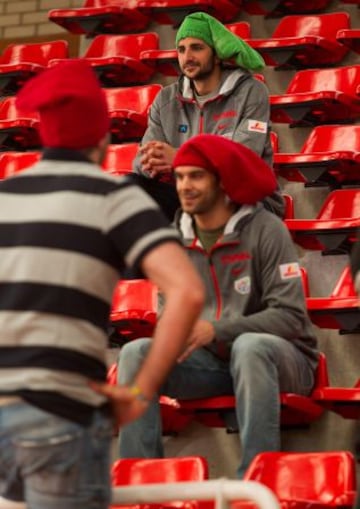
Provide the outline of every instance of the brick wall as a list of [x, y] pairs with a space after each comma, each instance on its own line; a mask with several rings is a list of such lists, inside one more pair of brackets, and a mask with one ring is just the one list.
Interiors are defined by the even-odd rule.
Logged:
[[63, 8], [70, 8], [81, 7], [85, 0], [0, 0], [0, 39], [10, 40], [25, 39], [32, 39], [39, 36], [56, 35], [60, 36], [65, 33], [64, 29], [49, 21], [47, 16], [50, 9]]
[[84, 4], [84, 0], [0, 0], [0, 53], [9, 43], [20, 42], [38, 42], [57, 39], [64, 39], [68, 41], [70, 50], [70, 56], [74, 57], [79, 55], [79, 47], [80, 43], [78, 35], [69, 34], [66, 30], [48, 20], [48, 13], [50, 9], [65, 8], [73, 8], [80, 7]]

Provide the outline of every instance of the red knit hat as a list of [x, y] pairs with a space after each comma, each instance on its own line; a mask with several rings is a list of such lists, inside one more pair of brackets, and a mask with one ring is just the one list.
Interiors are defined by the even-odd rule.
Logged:
[[103, 91], [94, 72], [86, 61], [82, 59], [74, 59], [58, 64], [48, 69], [26, 82], [17, 96], [17, 106], [24, 111], [38, 111], [40, 118], [40, 136], [44, 146], [77, 149], [93, 147], [103, 138], [109, 129], [110, 124], [106, 99]]
[[184, 166], [195, 166], [217, 174], [220, 178], [226, 193], [233, 202], [240, 204], [253, 204], [263, 199], [274, 192], [277, 187], [277, 182], [273, 171], [254, 151], [239, 143], [218, 135], [210, 134], [201, 134], [190, 139], [179, 148], [173, 162], [173, 167]]

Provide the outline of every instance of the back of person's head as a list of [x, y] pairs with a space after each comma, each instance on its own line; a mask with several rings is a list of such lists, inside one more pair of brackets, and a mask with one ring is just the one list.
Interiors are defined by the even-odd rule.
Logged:
[[45, 147], [74, 149], [81, 150], [96, 146], [104, 138], [110, 127], [110, 123], [107, 104], [104, 92], [94, 72], [88, 63], [82, 59], [73, 59], [58, 64], [48, 69], [26, 82], [18, 94], [16, 99], [18, 107], [25, 111], [38, 111], [40, 119], [40, 135], [42, 142]]
[[234, 34], [215, 18], [204, 12], [195, 12], [185, 17], [177, 32], [176, 39], [176, 46], [177, 48], [181, 40], [190, 37], [202, 40], [213, 49], [220, 60], [229, 60], [233, 59], [237, 65], [248, 70], [260, 70], [265, 66], [264, 61], [260, 54], [239, 37]]
[[219, 176], [225, 192], [233, 202], [240, 204], [255, 204], [274, 192], [277, 187], [277, 182], [273, 170], [253, 151], [244, 145], [221, 136], [212, 134], [200, 134], [186, 141], [178, 150], [173, 162], [173, 167], [190, 166], [202, 168]]

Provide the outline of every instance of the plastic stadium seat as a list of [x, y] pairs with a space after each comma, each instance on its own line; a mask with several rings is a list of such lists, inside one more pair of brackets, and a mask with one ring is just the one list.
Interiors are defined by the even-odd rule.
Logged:
[[154, 69], [140, 61], [140, 53], [145, 50], [154, 50], [158, 48], [159, 44], [159, 36], [155, 33], [142, 33], [144, 34], [114, 35], [99, 35], [93, 39], [84, 55], [97, 74], [103, 86], [126, 86], [147, 83], [154, 73]]
[[111, 122], [112, 143], [131, 142], [137, 142], [141, 140], [147, 126], [148, 115], [148, 111], [152, 103], [162, 86], [157, 84], [148, 85], [109, 89], [104, 89], [106, 94]]
[[319, 185], [328, 185], [332, 187], [339, 187], [343, 184], [360, 184], [360, 125], [326, 125], [315, 127], [309, 135], [299, 153], [274, 153], [274, 159], [273, 166], [278, 175], [290, 181], [304, 182], [306, 186]]
[[[119, 459], [113, 464], [111, 472], [112, 478], [112, 486], [125, 486], [152, 483], [168, 483], [192, 481], [203, 481], [209, 479], [208, 466], [206, 459], [200, 456], [186, 456], [184, 457], [147, 459], [131, 458]], [[195, 500], [193, 501], [177, 501], [158, 504], [139, 504], [128, 506], [131, 509], [163, 509], [167, 508], [196, 509], [200, 507], [200, 503]], [[118, 508], [125, 509], [125, 505], [111, 505], [112, 509]], [[212, 507], [207, 503], [204, 507], [204, 502], [201, 502], [201, 508], [208, 507]]]
[[[355, 500], [356, 490], [356, 469], [354, 456], [349, 451], [333, 451], [329, 452], [265, 452], [257, 455], [248, 468], [244, 476], [244, 481], [255, 481], [265, 485], [273, 491], [279, 501], [281, 509], [309, 509], [352, 508]], [[239, 507], [239, 503], [232, 503], [232, 509]]]
[[356, 92], [360, 81], [360, 65], [352, 65], [326, 69], [310, 69], [298, 71], [289, 83], [285, 94], [270, 95], [271, 117], [272, 122], [289, 123], [291, 127], [335, 123], [351, 123], [360, 117], [360, 102]]
[[39, 43], [13, 44], [8, 45], [0, 57], [0, 95], [14, 95], [23, 85], [29, 78], [42, 71], [47, 67], [49, 61], [54, 58], [68, 58], [69, 54], [68, 49], [68, 43], [63, 40], [52, 41]]
[[342, 334], [360, 333], [360, 300], [355, 291], [351, 271], [349, 266], [345, 266], [330, 296], [328, 297], [312, 297], [307, 299], [307, 308], [312, 322], [321, 328], [336, 329]]
[[295, 0], [245, 0], [243, 8], [247, 13], [255, 15], [263, 15], [267, 18], [281, 17], [288, 14], [306, 14], [311, 13], [324, 12], [332, 0], [301, 0], [303, 1]]
[[201, 11], [206, 12], [225, 23], [233, 20], [240, 10], [240, 6], [228, 0], [138, 0], [137, 5], [138, 10], [146, 16], [149, 16], [151, 19], [160, 24], [171, 24], [174, 28], [178, 27], [186, 16], [191, 13]]
[[[177, 49], [168, 49], [164, 50], [160, 49], [155, 49], [153, 50], [146, 50], [141, 52], [140, 59], [143, 63], [154, 68], [158, 72], [166, 76], [177, 76], [181, 73], [178, 64]], [[239, 37], [246, 39], [251, 37], [250, 23], [244, 21], [225, 25], [230, 30]]]
[[314, 395], [314, 399], [322, 406], [327, 409], [338, 414], [347, 419], [360, 419], [360, 378], [353, 387], [325, 387], [317, 390]]
[[277, 69], [321, 67], [332, 66], [338, 64], [348, 52], [348, 48], [336, 40], [337, 30], [350, 28], [350, 16], [346, 12], [312, 15], [297, 15], [287, 16], [281, 19], [270, 38], [264, 39], [252, 39], [247, 42], [263, 56], [266, 65], [273, 66]]
[[352, 245], [357, 241], [357, 231], [360, 226], [360, 189], [345, 189], [341, 190], [335, 190], [328, 194], [316, 218], [317, 219], [286, 219], [285, 223], [291, 234], [294, 242], [306, 249], [315, 250], [320, 250], [325, 254], [345, 254], [350, 252]]
[[38, 129], [39, 127], [39, 118], [37, 113], [32, 113], [20, 111], [15, 104], [15, 97], [8, 97], [1, 101], [0, 102], [0, 151], [13, 151], [31, 149], [36, 149], [41, 147], [41, 142]]
[[109, 145], [107, 151], [105, 159], [102, 164], [102, 168], [108, 173], [119, 175], [124, 175], [130, 173], [132, 170], [132, 163], [137, 153], [139, 147], [138, 143], [126, 143], [122, 144]]
[[360, 53], [360, 29], [352, 29], [348, 28], [350, 29], [342, 29], [337, 32], [336, 38], [338, 42], [346, 46], [352, 50], [357, 53]]
[[59, 25], [66, 30], [75, 34], [86, 34], [89, 38], [102, 33], [113, 33], [117, 34], [133, 32], [139, 32], [145, 30], [150, 21], [148, 17], [137, 10], [135, 1], [130, 4], [127, 0], [85, 0], [84, 4], [82, 8], [65, 9], [53, 9], [49, 11], [48, 16], [49, 20]]
[[[237, 424], [234, 411], [235, 407], [235, 399], [233, 395], [221, 396], [190, 400], [178, 400], [181, 412], [192, 414], [195, 419], [208, 426], [213, 427], [225, 427], [229, 433], [237, 432]], [[313, 401], [312, 395], [307, 397], [291, 393], [281, 393], [281, 423], [283, 427], [304, 426], [320, 418], [323, 412], [323, 408]], [[320, 353], [319, 362], [315, 383], [313, 390], [329, 385], [326, 359], [324, 354]]]
[[113, 294], [112, 305], [110, 313], [110, 323], [114, 326], [119, 337], [122, 343], [141, 337], [150, 337], [156, 324], [158, 305], [158, 289], [151, 281], [144, 279], [133, 279], [131, 280], [120, 280], [117, 285]]
[[29, 167], [38, 162], [41, 157], [41, 152], [36, 151], [32, 152], [15, 152], [10, 151], [6, 152], [0, 153], [0, 180], [11, 176]]

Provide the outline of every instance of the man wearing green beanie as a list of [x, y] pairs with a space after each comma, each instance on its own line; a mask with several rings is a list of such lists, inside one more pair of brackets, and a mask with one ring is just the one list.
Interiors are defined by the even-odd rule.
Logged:
[[[181, 75], [178, 81], [163, 88], [157, 96], [150, 110], [147, 129], [142, 140], [141, 147], [133, 165], [135, 180], [157, 200], [170, 219], [178, 206], [178, 200], [171, 173], [173, 159], [178, 148], [191, 137], [203, 133], [220, 135], [243, 144], [250, 148], [272, 166], [272, 149], [270, 139], [270, 105], [267, 87], [251, 73], [265, 66], [262, 57], [244, 41], [238, 37], [212, 16], [202, 12], [196, 12], [185, 17], [176, 34], [176, 46]], [[279, 189], [264, 201], [265, 207], [282, 217], [284, 210], [284, 202]]]

